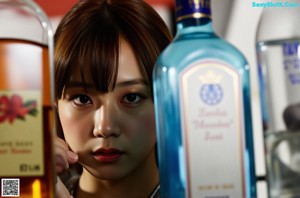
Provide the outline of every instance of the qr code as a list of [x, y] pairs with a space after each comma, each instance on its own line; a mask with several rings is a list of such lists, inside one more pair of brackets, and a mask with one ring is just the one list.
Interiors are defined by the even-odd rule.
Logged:
[[1, 179], [1, 196], [4, 197], [19, 197], [20, 195], [20, 188], [19, 183], [20, 185], [20, 180], [18, 179]]

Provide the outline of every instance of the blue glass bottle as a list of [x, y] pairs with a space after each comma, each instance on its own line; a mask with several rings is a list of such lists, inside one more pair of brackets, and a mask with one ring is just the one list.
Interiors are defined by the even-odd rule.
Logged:
[[210, 0], [176, 0], [177, 33], [173, 41], [161, 54], [155, 66], [153, 75], [154, 79], [154, 98], [156, 114], [158, 153], [161, 188], [161, 197], [165, 198], [196, 197], [225, 197], [248, 198], [256, 197], [256, 182], [254, 156], [250, 92], [249, 66], [243, 55], [234, 47], [217, 36], [212, 28]]

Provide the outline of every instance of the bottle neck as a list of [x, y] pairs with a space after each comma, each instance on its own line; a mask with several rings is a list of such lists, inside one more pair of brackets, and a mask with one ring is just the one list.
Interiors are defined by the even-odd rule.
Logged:
[[177, 32], [180, 33], [191, 32], [189, 31], [195, 32], [212, 33], [214, 32], [212, 26], [211, 13], [210, 0], [176, 0], [176, 16]]

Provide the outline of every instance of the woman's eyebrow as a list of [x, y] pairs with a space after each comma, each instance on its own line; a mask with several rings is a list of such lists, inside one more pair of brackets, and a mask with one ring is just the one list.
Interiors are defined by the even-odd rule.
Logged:
[[[123, 87], [135, 85], [140, 84], [146, 86], [150, 85], [149, 84], [146, 80], [142, 79], [130, 79], [132, 80], [127, 80], [119, 82], [116, 83], [116, 87]], [[70, 81], [66, 86], [66, 88], [79, 88], [94, 89], [95, 87], [95, 85], [91, 83], [84, 83], [80, 81]]]
[[89, 83], [84, 83], [80, 81], [72, 81], [68, 83], [67, 83], [66, 87], [69, 88], [94, 88], [95, 86], [93, 84]]
[[129, 80], [118, 82], [116, 83], [116, 87], [122, 87], [129, 86], [133, 85], [140, 84], [147, 86], [150, 84], [145, 80], [143, 79], [131, 79], [133, 80]]

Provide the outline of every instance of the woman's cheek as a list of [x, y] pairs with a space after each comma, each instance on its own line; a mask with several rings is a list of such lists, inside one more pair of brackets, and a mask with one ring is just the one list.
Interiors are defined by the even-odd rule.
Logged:
[[135, 124], [132, 123], [132, 126], [136, 126], [137, 127], [135, 130], [135, 131], [139, 131], [140, 134], [142, 132], [145, 136], [152, 137], [151, 139], [155, 138], [155, 117], [154, 109], [149, 105], [148, 108], [145, 109], [138, 114], [137, 113], [135, 119], [130, 120], [133, 122], [135, 122]]
[[60, 104], [62, 105], [59, 105], [59, 114], [62, 127], [66, 142], [67, 142], [72, 149], [76, 152], [76, 148], [80, 146], [81, 141], [84, 138], [82, 133], [82, 129], [87, 129], [87, 127], [85, 126], [87, 122], [85, 120], [86, 116], [78, 115], [80, 114], [76, 113], [71, 105], [64, 104]]
[[141, 125], [150, 130], [150, 131], [154, 131], [155, 133], [155, 115], [154, 108], [151, 102], [151, 105], [148, 106], [148, 108], [141, 112], [142, 116], [141, 117], [141, 122], [140, 120]]

